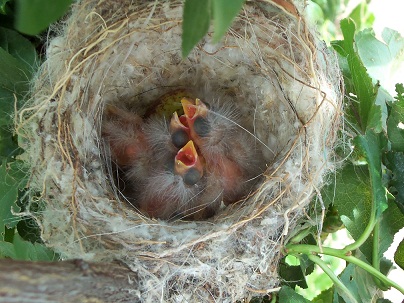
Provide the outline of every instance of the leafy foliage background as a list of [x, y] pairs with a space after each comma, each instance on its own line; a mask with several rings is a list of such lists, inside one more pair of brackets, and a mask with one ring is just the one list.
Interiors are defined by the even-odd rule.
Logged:
[[[340, 134], [342, 142], [348, 143], [339, 148], [338, 155], [344, 164], [314, 201], [311, 214], [314, 218], [321, 210], [318, 205], [323, 204], [327, 212], [321, 231], [313, 221], [302, 221], [303, 233], [292, 236], [284, 250], [285, 257], [279, 269], [284, 282], [279, 291], [260, 298], [254, 298], [252, 302], [390, 302], [382, 297], [382, 291], [394, 286], [404, 294], [404, 288], [386, 277], [393, 264], [382, 255], [389, 248], [395, 235], [404, 225], [404, 86], [397, 83], [394, 95], [383, 86], [384, 76], [394, 71], [404, 58], [404, 40], [396, 30], [385, 29], [379, 41], [371, 27], [374, 19], [366, 1], [362, 1], [347, 14], [348, 0], [313, 0], [308, 3], [307, 13], [311, 20], [315, 20], [324, 39], [337, 52], [345, 83], [345, 122]], [[0, 257], [25, 260], [58, 260], [58, 256], [41, 243], [38, 225], [23, 213], [28, 209], [32, 212], [41, 212], [41, 200], [28, 204], [24, 190], [29, 183], [24, 165], [20, 158], [23, 152], [17, 143], [19, 139], [13, 129], [16, 110], [21, 107], [28, 96], [30, 80], [43, 59], [45, 36], [44, 32], [52, 22], [59, 20], [68, 10], [73, 0], [0, 0], [0, 218]], [[220, 40], [243, 5], [244, 0], [186, 0], [184, 9], [182, 50], [184, 58], [213, 25], [213, 38], [216, 43]], [[327, 283], [316, 283], [321, 293], [315, 297], [304, 291], [306, 298], [295, 292], [308, 287], [307, 278], [313, 271], [318, 276], [318, 269], [330, 278]], [[342, 248], [333, 248], [333, 242], [322, 242], [329, 235], [333, 235], [342, 228], [346, 228], [353, 240]], [[395, 253], [395, 262], [404, 270], [404, 241], [402, 240]], [[335, 274], [335, 259], [347, 261], [347, 265], [339, 275]], [[342, 13], [349, 17], [340, 21]]]

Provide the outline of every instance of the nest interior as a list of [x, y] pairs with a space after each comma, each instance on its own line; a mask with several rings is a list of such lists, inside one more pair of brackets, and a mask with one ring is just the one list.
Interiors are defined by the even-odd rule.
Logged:
[[[31, 189], [36, 198], [38, 191], [47, 208], [39, 214], [32, 214], [40, 224], [44, 241], [65, 258], [82, 258], [95, 261], [118, 259], [125, 262], [140, 277], [134, 293], [143, 302], [210, 301], [231, 302], [262, 293], [278, 284], [277, 265], [284, 236], [302, 214], [313, 195], [324, 183], [326, 173], [333, 170], [332, 153], [341, 114], [341, 79], [334, 57], [315, 36], [302, 15], [302, 3], [285, 1], [282, 5], [266, 1], [247, 1], [242, 11], [220, 44], [211, 44], [209, 34], [185, 59], [181, 58], [182, 1], [141, 1], [137, 3], [111, 0], [82, 0], [75, 3], [71, 16], [60, 27], [60, 34], [50, 41], [46, 60], [34, 83], [31, 102], [20, 111], [19, 133], [26, 138], [27, 161], [31, 168]], [[129, 107], [132, 112], [142, 115], [163, 95], [185, 87], [199, 98], [222, 105], [231, 104], [240, 115], [240, 122], [249, 134], [258, 140], [265, 164], [262, 180], [245, 202], [225, 207], [209, 220], [169, 222], [150, 218], [140, 213], [122, 197], [114, 179], [114, 174], [101, 132], [105, 107], [109, 104]]]

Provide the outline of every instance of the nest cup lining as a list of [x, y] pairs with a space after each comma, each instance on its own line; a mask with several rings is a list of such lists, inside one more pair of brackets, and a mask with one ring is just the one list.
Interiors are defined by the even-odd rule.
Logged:
[[[244, 9], [220, 45], [212, 45], [206, 39], [184, 61], [180, 57], [182, 2], [145, 2], [140, 5], [123, 5], [122, 1], [105, 1], [83, 0], [76, 4], [62, 34], [51, 42], [47, 60], [34, 85], [31, 105], [20, 112], [21, 119], [18, 129], [27, 139], [27, 163], [31, 163], [32, 192], [41, 192], [47, 208], [40, 214], [32, 214], [41, 223], [43, 240], [66, 258], [82, 258], [95, 261], [120, 259], [139, 275], [139, 284], [133, 287], [139, 291], [139, 300], [146, 302], [177, 302], [210, 298], [223, 302], [234, 302], [267, 289], [278, 284], [277, 264], [285, 224], [293, 227], [317, 188], [324, 184], [324, 174], [333, 169], [332, 150], [340, 117], [341, 98], [339, 73], [333, 58], [313, 36], [292, 2], [285, 7], [274, 6], [268, 1], [247, 2]], [[122, 200], [105, 164], [109, 159], [102, 152], [101, 124], [104, 105], [129, 100], [134, 111], [142, 115], [152, 102], [171, 89], [185, 86], [192, 89], [196, 97], [235, 106], [241, 117], [242, 123], [268, 147], [262, 149], [268, 168], [264, 181], [250, 198], [242, 204], [230, 205], [210, 220], [194, 222], [169, 222], [146, 218]]]

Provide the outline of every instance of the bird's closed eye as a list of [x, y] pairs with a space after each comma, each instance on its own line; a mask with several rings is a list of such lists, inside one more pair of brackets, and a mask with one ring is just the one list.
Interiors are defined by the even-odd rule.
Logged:
[[176, 148], [182, 148], [189, 140], [190, 139], [188, 134], [185, 130], [181, 129], [178, 130], [172, 133], [171, 138], [172, 142]]
[[196, 118], [193, 125], [194, 130], [197, 135], [201, 137], [205, 137], [208, 136], [211, 130], [211, 126], [206, 118], [200, 116]]
[[200, 179], [201, 179], [202, 175], [201, 173], [198, 169], [194, 168], [191, 168], [184, 174], [183, 179], [184, 183], [190, 186], [197, 184]]

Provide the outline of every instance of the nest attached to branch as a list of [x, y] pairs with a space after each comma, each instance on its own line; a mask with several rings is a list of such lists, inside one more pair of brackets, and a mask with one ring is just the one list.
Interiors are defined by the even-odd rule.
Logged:
[[[320, 187], [325, 183], [325, 175], [334, 168], [332, 157], [341, 115], [341, 79], [334, 57], [318, 39], [303, 17], [303, 3], [295, 1], [248, 1], [220, 44], [211, 44], [209, 35], [185, 59], [181, 59], [181, 34], [183, 2], [177, 1], [152, 1], [82, 0], [75, 3], [71, 15], [61, 27], [61, 34], [50, 41], [46, 60], [33, 85], [32, 99], [20, 113], [18, 132], [25, 137], [26, 160], [31, 168], [32, 199], [38, 199], [38, 191], [47, 208], [33, 215], [41, 225], [43, 241], [65, 258], [81, 258], [94, 261], [122, 260], [140, 277], [133, 287], [134, 296], [145, 302], [202, 302], [206, 301], [231, 302], [263, 293], [279, 284], [277, 266], [285, 234], [290, 230]], [[105, 105], [124, 103], [141, 116], [162, 95], [183, 87], [191, 88], [200, 100], [214, 99], [221, 104], [231, 103], [240, 114], [243, 124], [260, 143], [266, 169], [263, 173], [263, 180], [244, 202], [229, 205], [207, 220], [194, 221], [180, 220], [173, 222], [149, 218], [139, 212], [123, 198], [114, 182], [114, 172], [101, 132]]]

